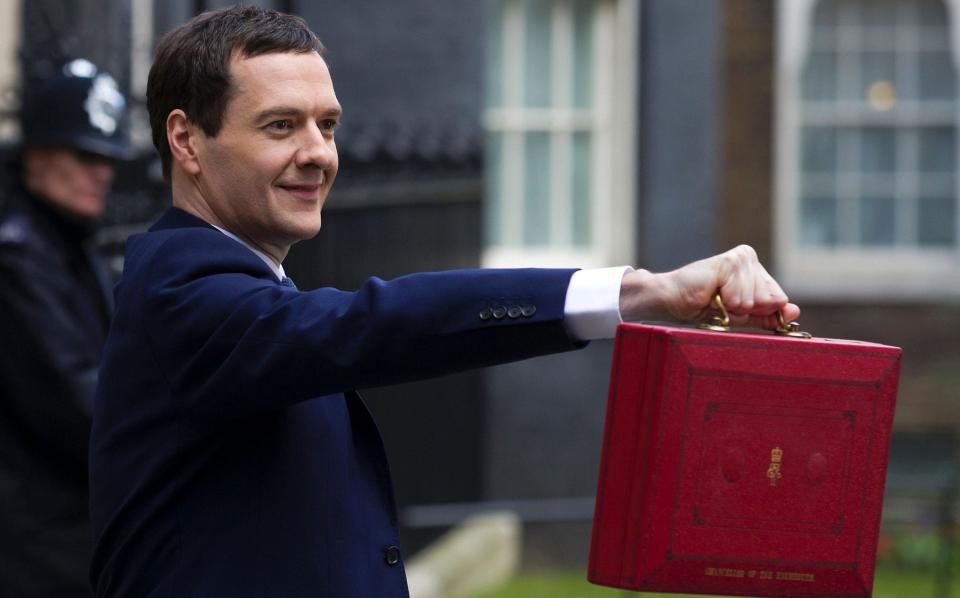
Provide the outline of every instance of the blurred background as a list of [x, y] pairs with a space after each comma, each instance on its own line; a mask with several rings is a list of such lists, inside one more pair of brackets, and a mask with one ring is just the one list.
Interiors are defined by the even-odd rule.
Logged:
[[[337, 137], [342, 166], [318, 238], [295, 247], [284, 266], [302, 289], [329, 285], [353, 289], [370, 274], [387, 278], [413, 271], [482, 266], [634, 265], [663, 271], [740, 243], [750, 243], [803, 310], [802, 327], [820, 336], [870, 340], [905, 348], [886, 496], [876, 595], [945, 596], [960, 593], [955, 538], [960, 418], [960, 212], [958, 208], [960, 0], [354, 0], [263, 0], [257, 4], [303, 16], [328, 47], [327, 58], [345, 115]], [[594, 341], [585, 351], [365, 393], [390, 450], [407, 554], [418, 551], [470, 514], [496, 509], [516, 512], [522, 529], [521, 580], [490, 595], [608, 596], [617, 591], [588, 587], [584, 579], [612, 344]], [[17, 115], [21, 90], [73, 57], [87, 57], [113, 74], [134, 103], [133, 134], [142, 158], [120, 170], [100, 239], [119, 273], [125, 236], [144, 229], [170, 202], [152, 149], [143, 98], [153, 45], [160, 35], [199, 12], [228, 4], [217, 0], [0, 0], [0, 153], [12, 154], [19, 138]]]

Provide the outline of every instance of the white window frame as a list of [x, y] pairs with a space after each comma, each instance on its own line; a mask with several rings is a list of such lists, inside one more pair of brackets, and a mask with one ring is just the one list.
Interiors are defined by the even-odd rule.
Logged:
[[[503, 142], [501, 178], [505, 196], [501, 207], [501, 245], [485, 245], [481, 260], [485, 267], [595, 267], [631, 263], [635, 260], [634, 223], [635, 216], [637, 63], [639, 27], [639, 0], [597, 0], [599, 9], [594, 25], [593, 108], [587, 117], [570, 108], [536, 110], [528, 108], [486, 108], [482, 119], [487, 133], [503, 132]], [[572, 195], [569, 186], [553, 181], [549, 194], [551, 209], [551, 243], [543, 247], [523, 246], [523, 133], [533, 130], [543, 130], [544, 124], [553, 135], [574, 131], [591, 131], [593, 153], [590, 171], [591, 227], [591, 245], [577, 248], [569, 242]], [[506, 106], [521, 106], [524, 56], [523, 10], [505, 11], [501, 35], [502, 55], [512, 57], [504, 63], [503, 92]], [[562, 11], [560, 17], [553, 20], [551, 96], [555, 101], [570, 93], [574, 51], [563, 42], [569, 36], [557, 34], [556, 28], [572, 26], [572, 15], [559, 2], [553, 9]], [[551, 172], [562, 170], [560, 163], [571, 158], [572, 146], [552, 141], [552, 147], [568, 150], [551, 152]]]
[[[774, 224], [774, 244], [776, 271], [780, 281], [793, 299], [840, 300], [863, 300], [871, 302], [908, 301], [939, 301], [960, 297], [960, 241], [952, 248], [893, 247], [886, 248], [839, 246], [835, 247], [808, 247], [799, 244], [799, 200], [801, 165], [801, 120], [802, 101], [800, 94], [803, 61], [808, 52], [814, 10], [818, 0], [779, 0], [777, 31], [777, 67], [776, 136]], [[960, 64], [960, 0], [946, 0], [951, 51], [955, 66]], [[954, 120], [960, 140], [960, 100]], [[960, 186], [960, 147], [954, 175]], [[960, 209], [957, 209], [956, 231], [960, 231]]]
[[144, 151], [152, 150], [152, 135], [145, 101], [149, 71], [151, 67], [154, 42], [154, 0], [131, 0], [130, 95], [127, 105], [131, 108], [130, 122], [130, 139], [133, 146]]
[[[22, 1], [17, 0], [2, 0], [0, 4], [0, 91], [8, 95], [0, 96], [0, 110], [7, 111], [15, 109], [13, 90], [19, 88], [19, 70], [18, 51], [20, 46]], [[11, 142], [19, 137], [19, 128], [14, 119], [9, 119], [0, 124], [0, 142]]]

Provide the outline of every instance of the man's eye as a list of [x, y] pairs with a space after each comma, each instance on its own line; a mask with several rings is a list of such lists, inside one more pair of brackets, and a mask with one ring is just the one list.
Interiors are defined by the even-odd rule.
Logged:
[[334, 132], [338, 125], [338, 121], [334, 119], [325, 119], [320, 122], [320, 127], [323, 131], [328, 132]]
[[293, 126], [289, 120], [279, 120], [273, 122], [268, 125], [268, 127], [274, 130], [282, 131], [290, 129]]

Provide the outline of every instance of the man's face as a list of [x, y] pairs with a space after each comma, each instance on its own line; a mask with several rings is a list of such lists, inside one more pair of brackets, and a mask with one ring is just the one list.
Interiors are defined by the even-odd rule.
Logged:
[[60, 211], [70, 216], [84, 220], [94, 219], [101, 215], [105, 208], [107, 194], [114, 176], [113, 162], [108, 159], [67, 147], [29, 147], [24, 154], [24, 184], [30, 192], [45, 199]]
[[282, 256], [294, 242], [316, 236], [321, 226], [321, 209], [337, 173], [338, 161], [334, 138], [341, 111], [325, 61], [315, 52], [305, 53], [273, 53], [250, 58], [235, 57], [231, 62], [231, 96], [226, 109], [221, 130], [215, 137], [198, 136], [197, 157], [201, 169], [195, 180], [204, 199], [225, 228], [275, 255], [274, 248], [282, 248]]

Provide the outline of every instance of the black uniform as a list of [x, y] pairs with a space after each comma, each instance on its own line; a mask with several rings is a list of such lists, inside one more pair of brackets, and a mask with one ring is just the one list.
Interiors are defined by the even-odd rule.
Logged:
[[90, 547], [88, 506], [87, 459], [92, 399], [110, 314], [108, 283], [103, 263], [88, 250], [92, 227], [72, 221], [20, 187], [5, 195], [0, 216], [0, 596], [58, 598], [89, 596], [88, 572]]

